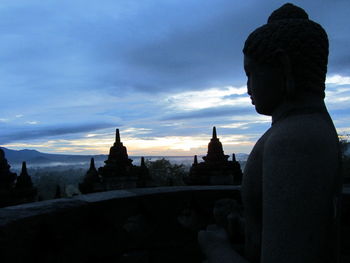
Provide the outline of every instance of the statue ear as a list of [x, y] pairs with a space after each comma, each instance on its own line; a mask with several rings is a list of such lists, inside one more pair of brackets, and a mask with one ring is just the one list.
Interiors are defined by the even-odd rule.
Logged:
[[296, 93], [296, 90], [294, 78], [292, 71], [292, 68], [289, 56], [284, 50], [280, 49], [278, 51], [277, 49], [275, 56], [277, 59], [280, 65], [284, 75], [285, 81], [285, 96], [287, 99], [291, 99], [295, 97]]

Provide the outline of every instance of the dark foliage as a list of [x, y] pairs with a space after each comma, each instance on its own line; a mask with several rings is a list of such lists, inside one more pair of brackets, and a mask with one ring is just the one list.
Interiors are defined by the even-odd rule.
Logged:
[[151, 161], [147, 160], [146, 161], [145, 163], [148, 168], [154, 184], [156, 186], [174, 186], [185, 185], [183, 178], [187, 175], [185, 167], [183, 164], [178, 165], [176, 164], [171, 164], [169, 160], [168, 160], [164, 158], [161, 159], [155, 161]]

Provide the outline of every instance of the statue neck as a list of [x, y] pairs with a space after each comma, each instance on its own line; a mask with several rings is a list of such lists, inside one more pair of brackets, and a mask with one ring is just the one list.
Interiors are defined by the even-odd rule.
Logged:
[[297, 98], [297, 99], [290, 101], [286, 101], [281, 104], [276, 108], [272, 114], [272, 125], [277, 122], [291, 115], [300, 114], [317, 113], [315, 112], [323, 113], [327, 113], [327, 110], [323, 98], [317, 97], [313, 95], [308, 95], [304, 94], [305, 96]]

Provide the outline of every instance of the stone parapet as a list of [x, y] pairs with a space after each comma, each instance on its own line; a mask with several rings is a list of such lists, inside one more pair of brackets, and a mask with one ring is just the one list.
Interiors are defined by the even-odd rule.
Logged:
[[[143, 188], [111, 191], [78, 196], [71, 198], [65, 198], [13, 206], [0, 209], [0, 250], [2, 262], [199, 262], [203, 260], [197, 244], [197, 231], [214, 222], [212, 213], [214, 204], [217, 200], [227, 198], [236, 199], [240, 204], [240, 186], [184, 186], [175, 187]], [[342, 244], [341, 252], [346, 260], [348, 253], [350, 226], [350, 188], [346, 188], [343, 193]]]

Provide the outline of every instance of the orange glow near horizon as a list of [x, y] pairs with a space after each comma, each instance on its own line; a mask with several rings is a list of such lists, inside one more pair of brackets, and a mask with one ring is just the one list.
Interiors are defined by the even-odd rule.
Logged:
[[[171, 136], [155, 138], [150, 138], [142, 139], [129, 136], [122, 137], [122, 142], [127, 148], [129, 155], [140, 156], [140, 155], [149, 156], [155, 155], [160, 156], [182, 156], [201, 155], [206, 154], [208, 144], [211, 138], [206, 135], [200, 135], [198, 136]], [[91, 154], [95, 155], [100, 154], [109, 154], [109, 148], [114, 144], [113, 136], [97, 135], [88, 134], [84, 138], [76, 140], [50, 140], [44, 143], [17, 143], [2, 145], [4, 147], [17, 150], [24, 149], [34, 149], [42, 152], [64, 154]], [[241, 152], [248, 153], [254, 144], [255, 142], [245, 135], [230, 135], [228, 136], [223, 136], [219, 139], [223, 144], [226, 154], [236, 153]]]

